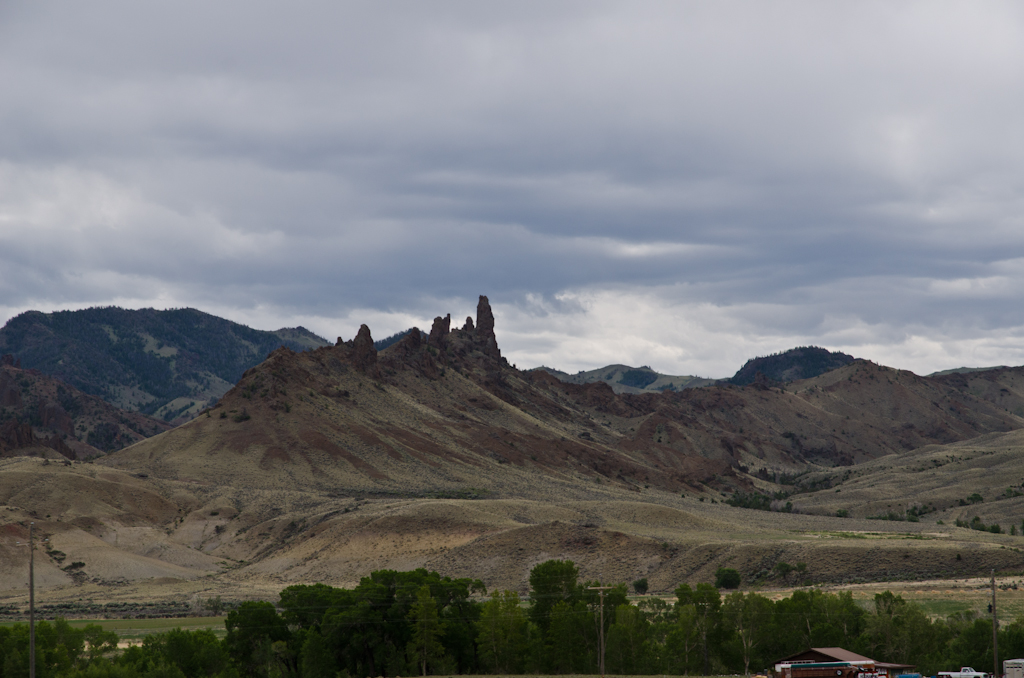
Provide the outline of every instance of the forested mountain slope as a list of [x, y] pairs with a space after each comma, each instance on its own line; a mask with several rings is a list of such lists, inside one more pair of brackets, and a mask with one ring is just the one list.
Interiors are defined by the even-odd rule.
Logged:
[[810, 346], [808, 347], [799, 347], [768, 356], [758, 357], [747, 361], [729, 381], [737, 385], [746, 385], [754, 382], [760, 372], [768, 381], [787, 382], [811, 378], [851, 363], [855, 360], [853, 356], [836, 351], [830, 351], [823, 348]]
[[297, 351], [326, 345], [326, 341], [301, 327], [268, 332], [253, 329], [194, 309], [156, 310], [129, 310], [113, 307], [45, 313], [30, 310], [11, 319], [0, 331], [0, 354], [11, 354], [27, 369], [36, 369], [121, 408], [138, 411], [169, 421], [183, 421], [229, 390], [245, 370], [261, 362], [271, 351], [283, 345]]

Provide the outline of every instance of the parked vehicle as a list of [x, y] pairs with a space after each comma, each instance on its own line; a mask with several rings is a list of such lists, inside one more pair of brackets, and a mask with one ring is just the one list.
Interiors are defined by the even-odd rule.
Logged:
[[964, 666], [959, 671], [949, 672], [938, 672], [938, 678], [989, 678], [989, 674], [977, 671], [971, 667]]
[[1003, 661], [1004, 678], [1024, 678], [1024, 659], [1010, 659]]

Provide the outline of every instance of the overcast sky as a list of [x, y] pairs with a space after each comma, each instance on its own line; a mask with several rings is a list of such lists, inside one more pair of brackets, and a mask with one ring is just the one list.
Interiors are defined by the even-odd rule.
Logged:
[[450, 312], [457, 321], [474, 312], [478, 293], [491, 297], [502, 352], [521, 368], [544, 364], [572, 371], [621, 362], [675, 374], [730, 376], [749, 358], [811, 343], [920, 373], [967, 365], [1024, 364], [1024, 14], [1020, 3], [866, 2], [315, 2], [0, 2], [0, 322], [29, 308], [46, 311], [112, 304], [131, 308], [191, 306], [266, 330], [301, 324], [329, 338], [350, 338], [364, 321], [377, 339]]

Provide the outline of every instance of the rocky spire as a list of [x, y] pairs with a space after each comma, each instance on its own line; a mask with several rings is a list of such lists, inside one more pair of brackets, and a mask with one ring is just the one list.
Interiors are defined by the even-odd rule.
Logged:
[[493, 335], [494, 329], [494, 318], [489, 303], [488, 298], [480, 294], [478, 303], [476, 324], [478, 336]]
[[374, 345], [370, 330], [367, 325], [362, 324], [353, 343], [352, 363], [358, 368], [369, 374], [379, 377], [379, 371], [377, 365], [377, 351]]
[[494, 332], [494, 319], [488, 299], [485, 295], [480, 295], [477, 310], [476, 330], [475, 330], [477, 342], [482, 345], [482, 349], [485, 354], [496, 359], [500, 360], [501, 356]]
[[439, 316], [435, 318], [428, 338], [428, 345], [438, 348], [442, 348], [447, 341], [447, 336], [450, 332], [450, 327], [451, 317], [449, 313], [444, 319]]

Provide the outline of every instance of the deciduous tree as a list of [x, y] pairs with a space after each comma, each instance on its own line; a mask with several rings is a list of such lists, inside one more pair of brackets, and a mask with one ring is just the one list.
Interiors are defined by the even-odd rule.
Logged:
[[521, 607], [518, 593], [506, 590], [501, 592], [493, 592], [489, 601], [484, 604], [479, 619], [476, 623], [478, 653], [482, 664], [491, 672], [501, 674], [512, 674], [521, 671], [527, 647], [527, 631], [528, 619]]
[[444, 632], [443, 626], [439, 618], [436, 602], [431, 594], [430, 589], [427, 585], [423, 585], [416, 593], [416, 599], [407, 617], [412, 623], [412, 637], [407, 646], [407, 652], [410, 658], [421, 672], [422, 677], [427, 675], [428, 665], [432, 668], [444, 657], [444, 647], [440, 639]]

